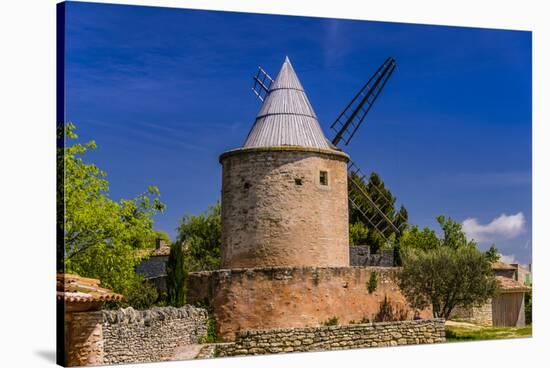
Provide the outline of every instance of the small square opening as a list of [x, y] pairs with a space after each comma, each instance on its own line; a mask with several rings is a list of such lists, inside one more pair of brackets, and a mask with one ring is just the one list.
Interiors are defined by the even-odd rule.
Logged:
[[319, 179], [320, 185], [328, 186], [328, 172], [326, 171], [320, 171], [320, 175]]
[[295, 181], [295, 185], [297, 185], [301, 186], [302, 184], [302, 179], [300, 178], [295, 178], [294, 181]]

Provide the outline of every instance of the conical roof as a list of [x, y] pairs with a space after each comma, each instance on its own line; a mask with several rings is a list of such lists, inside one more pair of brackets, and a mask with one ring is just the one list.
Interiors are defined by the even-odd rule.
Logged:
[[244, 148], [278, 146], [299, 146], [323, 149], [332, 149], [321, 129], [316, 115], [287, 56], [275, 80], [271, 85], [268, 93], [244, 144]]

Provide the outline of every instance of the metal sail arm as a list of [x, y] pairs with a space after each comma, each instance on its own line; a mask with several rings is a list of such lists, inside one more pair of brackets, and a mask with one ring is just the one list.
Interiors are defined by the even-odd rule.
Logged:
[[349, 191], [348, 196], [350, 204], [353, 207], [360, 213], [364, 220], [380, 233], [386, 241], [390, 241], [388, 237], [390, 233], [400, 234], [403, 226], [405, 226], [407, 219], [404, 218], [400, 212], [397, 212], [394, 219], [390, 219], [383, 210], [389, 206], [394, 207], [394, 200], [386, 196], [377, 186], [372, 186], [376, 190], [375, 197], [371, 196], [364, 188], [364, 182], [365, 176], [354, 162], [350, 161], [348, 165], [348, 169]]
[[254, 83], [252, 89], [254, 93], [259, 99], [259, 100], [263, 102], [269, 92], [269, 89], [274, 80], [269, 75], [261, 66], [258, 66], [258, 71], [255, 76], [253, 76]]
[[342, 139], [347, 146], [370, 110], [397, 66], [394, 57], [388, 57], [385, 61], [371, 77], [355, 96], [338, 117], [331, 127], [336, 133], [332, 142], [336, 147]]

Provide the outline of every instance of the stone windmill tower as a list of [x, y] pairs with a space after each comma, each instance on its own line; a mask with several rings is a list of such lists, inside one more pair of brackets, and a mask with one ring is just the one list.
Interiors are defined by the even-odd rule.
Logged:
[[219, 157], [222, 168], [222, 269], [282, 266], [315, 266], [320, 267], [349, 266], [348, 217], [348, 198], [347, 165], [350, 157], [327, 140], [321, 129], [317, 117], [287, 56], [275, 80], [266, 89], [265, 100], [242, 147], [224, 153]]
[[242, 147], [222, 153], [219, 159], [222, 166], [222, 190], [221, 215], [222, 227], [221, 270], [189, 273], [187, 301], [191, 303], [207, 301], [211, 305], [216, 322], [218, 336], [225, 341], [233, 340], [237, 331], [312, 326], [335, 316], [344, 321], [360, 320], [375, 313], [384, 296], [389, 295], [395, 302], [406, 303], [397, 286], [393, 268], [383, 271], [377, 268], [381, 280], [379, 292], [371, 293], [366, 286], [374, 271], [366, 267], [349, 267], [348, 210], [351, 206], [370, 224], [369, 231], [375, 231], [388, 240], [401, 229], [394, 216], [387, 217], [386, 206], [393, 205], [392, 199], [384, 198], [384, 194], [365, 189], [364, 176], [346, 153], [337, 147], [340, 142], [348, 145], [397, 65], [393, 58], [388, 58], [358, 92], [331, 126], [336, 135], [330, 142], [324, 135], [316, 115], [288, 58], [286, 58], [276, 78], [272, 79], [261, 67], [255, 77], [253, 90], [262, 103], [253, 125]]

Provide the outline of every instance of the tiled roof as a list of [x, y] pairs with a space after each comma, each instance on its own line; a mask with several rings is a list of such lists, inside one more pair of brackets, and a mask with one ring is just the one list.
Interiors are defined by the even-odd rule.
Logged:
[[57, 293], [57, 300], [64, 300], [65, 302], [78, 303], [86, 303], [108, 301], [119, 301], [123, 299], [122, 295], [115, 293], [111, 290], [99, 287], [100, 281], [96, 279], [80, 277], [81, 276], [70, 274], [57, 274], [57, 281], [56, 285]]
[[496, 278], [498, 285], [499, 291], [504, 292], [527, 291], [531, 289], [527, 286], [511, 278], [506, 277], [502, 276], [496, 276]]
[[495, 270], [515, 270], [517, 269], [513, 266], [509, 264], [502, 262], [498, 261], [492, 263], [492, 269]]
[[244, 144], [244, 148], [258, 147], [289, 146], [311, 147], [322, 149], [333, 149], [332, 145], [328, 142], [320, 126], [315, 113], [287, 56], [275, 80], [271, 85], [267, 96], [257, 116], [254, 124]]

